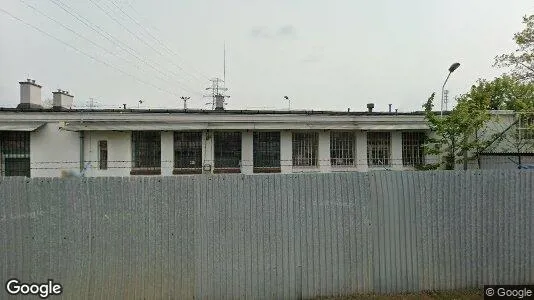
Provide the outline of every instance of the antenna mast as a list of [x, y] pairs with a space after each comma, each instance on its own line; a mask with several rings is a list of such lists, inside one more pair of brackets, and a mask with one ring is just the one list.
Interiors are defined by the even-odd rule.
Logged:
[[223, 49], [224, 54], [223, 65], [223, 81], [225, 87], [226, 79], [226, 54], [225, 41], [224, 43]]
[[205, 99], [207, 97], [212, 98], [212, 101], [205, 104], [206, 105], [212, 104], [212, 109], [219, 110], [224, 110], [224, 105], [228, 103], [225, 102], [225, 98], [229, 98], [230, 96], [224, 94], [229, 89], [225, 87], [226, 75], [226, 53], [225, 42], [224, 45], [223, 55], [224, 53], [223, 62], [223, 81], [219, 78], [215, 78], [211, 79], [211, 87], [206, 88], [205, 90], [211, 90], [211, 95], [204, 95]]
[[212, 104], [212, 109], [224, 109], [224, 100], [225, 98], [229, 98], [230, 96], [225, 95], [225, 92], [229, 89], [220, 84], [224, 82], [219, 78], [214, 78], [210, 80], [212, 84], [211, 87], [206, 88], [206, 90], [211, 90], [211, 94], [209, 95], [204, 95], [204, 97], [208, 97], [213, 99], [211, 103], [206, 103], [206, 105]]

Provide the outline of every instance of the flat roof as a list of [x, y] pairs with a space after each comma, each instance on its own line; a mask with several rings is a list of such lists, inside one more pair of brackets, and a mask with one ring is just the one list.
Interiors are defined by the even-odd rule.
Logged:
[[132, 108], [128, 109], [76, 109], [63, 109], [59, 110], [51, 108], [8, 108], [0, 107], [0, 112], [4, 111], [9, 112], [41, 112], [45, 113], [50, 112], [56, 113], [61, 112], [67, 113], [72, 112], [81, 112], [88, 113], [92, 112], [99, 113], [178, 113], [201, 114], [240, 114], [244, 115], [265, 114], [285, 114], [314, 115], [370, 115], [374, 116], [385, 115], [424, 115], [424, 111], [406, 112], [378, 112], [356, 111], [352, 112], [346, 111], [335, 111], [313, 110], [215, 110], [193, 109], [136, 109]]

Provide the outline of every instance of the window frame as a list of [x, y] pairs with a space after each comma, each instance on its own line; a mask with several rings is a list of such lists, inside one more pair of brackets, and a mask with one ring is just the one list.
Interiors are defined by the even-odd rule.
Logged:
[[[98, 156], [99, 166], [99, 170], [107, 170], [108, 168], [108, 157], [109, 159], [108, 145], [107, 140], [99, 140], [98, 143]], [[105, 153], [105, 155], [102, 154]]]
[[[202, 174], [203, 156], [203, 133], [200, 131], [173, 131], [173, 174]], [[181, 144], [188, 144], [183, 148], [179, 148], [183, 151], [178, 151], [178, 141], [181, 141]], [[187, 158], [191, 163], [191, 159], [194, 159], [195, 164], [185, 164]], [[180, 153], [186, 153], [186, 156], [180, 156]]]
[[534, 140], [534, 113], [519, 113], [519, 127], [518, 125], [519, 136], [521, 140]]
[[[18, 176], [31, 177], [30, 145], [30, 132], [24, 131], [0, 131], [0, 177], [5, 176]], [[10, 166], [18, 166], [13, 168], [7, 168]]]
[[[132, 175], [161, 175], [161, 131], [132, 131], [131, 137], [132, 141], [131, 150], [132, 148], [132, 169], [130, 173]], [[139, 158], [142, 157], [144, 150], [150, 155], [145, 155], [143, 160], [140, 161]], [[141, 143], [144, 147], [140, 149], [136, 149], [139, 145]], [[150, 144], [158, 146], [151, 149]]]
[[[339, 168], [356, 167], [356, 133], [353, 131], [330, 131], [330, 163], [331, 167], [335, 168]], [[342, 153], [341, 157], [337, 157], [336, 151]], [[348, 157], [343, 157], [342, 158], [343, 154], [348, 154]], [[341, 143], [341, 148], [337, 147], [337, 148], [333, 146], [340, 145]], [[336, 163], [340, 161], [343, 163]], [[338, 138], [336, 141], [336, 135]], [[348, 161], [350, 163], [345, 163]]]
[[427, 137], [427, 133], [423, 131], [405, 131], [401, 133], [402, 160], [403, 167], [415, 167], [424, 165], [426, 163], [426, 159], [424, 151], [424, 147], [425, 141]]
[[[387, 131], [367, 131], [367, 163], [369, 168], [376, 168], [391, 167], [392, 151], [392, 146], [391, 144], [392, 140], [392, 136], [391, 132]], [[383, 134], [382, 138], [387, 142], [381, 142], [373, 141], [373, 137], [378, 137]], [[379, 155], [379, 157], [373, 159], [373, 153], [375, 153], [386, 152], [388, 156], [384, 155]], [[372, 162], [375, 160], [382, 161], [385, 162], [381, 164]]]
[[[293, 131], [292, 134], [292, 168], [319, 168], [319, 132], [315, 131]], [[297, 157], [302, 155], [307, 157]], [[311, 149], [307, 150], [309, 146]], [[297, 140], [298, 137], [301, 140]], [[306, 163], [302, 163], [303, 160]]]
[[[255, 131], [253, 134], [253, 173], [281, 173], [281, 131]], [[258, 163], [261, 155], [268, 158], [262, 160], [264, 161], [268, 160], [268, 163]], [[260, 140], [261, 136], [265, 139]], [[277, 149], [273, 152], [272, 151], [273, 149]]]
[[[241, 173], [242, 157], [242, 131], [215, 131], [213, 134], [213, 152], [214, 156], [213, 173]], [[227, 154], [231, 154], [229, 158], [223, 158]]]

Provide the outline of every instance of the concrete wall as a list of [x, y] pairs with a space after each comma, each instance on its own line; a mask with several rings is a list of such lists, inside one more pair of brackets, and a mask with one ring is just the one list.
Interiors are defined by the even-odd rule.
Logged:
[[59, 130], [59, 123], [48, 123], [30, 134], [30, 159], [31, 177], [60, 177], [63, 170], [67, 171], [79, 172], [80, 168], [80, 136], [78, 132], [68, 132]]
[[[131, 139], [131, 132], [99, 131], [85, 133], [85, 148], [84, 158], [87, 167], [86, 176], [90, 177], [113, 176], [129, 176], [130, 174], [132, 164]], [[106, 140], [108, 148], [108, 166], [107, 170], [100, 170], [99, 161], [99, 141]], [[163, 156], [163, 149], [167, 147], [162, 147], [162, 158]]]

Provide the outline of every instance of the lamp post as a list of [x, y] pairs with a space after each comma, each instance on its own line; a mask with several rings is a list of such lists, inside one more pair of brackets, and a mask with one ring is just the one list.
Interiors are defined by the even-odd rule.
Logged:
[[450, 76], [460, 65], [460, 63], [455, 63], [451, 65], [448, 70], [449, 72], [447, 77], [444, 83], [443, 82], [441, 97], [441, 117], [443, 116], [443, 112], [444, 96], [444, 92], [445, 86]]
[[183, 97], [179, 97], [183, 100], [184, 104], [184, 110], [188, 109], [187, 108], [187, 100], [191, 99], [189, 98], [191, 97], [187, 97], [181, 96]]
[[291, 110], [291, 101], [289, 97], [288, 96], [284, 96], [284, 99], [288, 100], [289, 104], [289, 109], [287, 110]]

